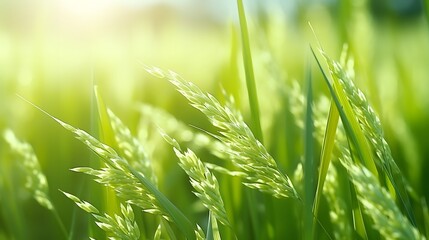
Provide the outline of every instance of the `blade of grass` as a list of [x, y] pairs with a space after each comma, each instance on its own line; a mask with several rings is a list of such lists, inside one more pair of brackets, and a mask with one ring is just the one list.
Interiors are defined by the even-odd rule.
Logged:
[[[89, 95], [91, 100], [90, 115], [90, 133], [94, 136], [98, 136], [102, 135], [102, 130], [100, 126], [100, 120], [98, 106], [98, 102], [94, 89], [97, 81], [93, 67], [91, 73], [91, 78], [92, 88], [88, 89], [89, 91], [88, 95]], [[84, 180], [82, 188], [86, 197], [85, 198], [89, 200], [94, 204], [101, 206], [108, 211], [109, 211], [106, 201], [109, 190], [95, 185], [88, 185]], [[83, 216], [81, 215], [77, 221], [84, 221], [87, 223], [85, 231], [87, 235], [97, 239], [105, 237], [105, 233], [92, 220], [90, 216], [85, 215]], [[103, 162], [99, 160], [97, 156], [90, 153], [88, 157], [89, 162], [88, 165], [93, 168], [100, 168], [104, 166]], [[78, 236], [80, 234], [78, 230], [77, 232]]]
[[[320, 52], [325, 60], [331, 73], [332, 84], [327, 77], [312, 47], [310, 47], [313, 54], [315, 58], [327, 84], [332, 97], [334, 97], [336, 105], [339, 111], [341, 119], [344, 125], [347, 135], [351, 142], [354, 147], [351, 148], [352, 152], [354, 150], [356, 151], [352, 153], [357, 155], [359, 160], [363, 162], [368, 169], [378, 178], [379, 174], [374, 161], [370, 147], [360, 126], [344, 91], [343, 87], [340, 83], [340, 79], [334, 74], [337, 68], [336, 63], [331, 60], [326, 54], [323, 50], [320, 43], [319, 43]], [[315, 36], [315, 33], [310, 23], [310, 27]]]
[[354, 63], [351, 60], [347, 61], [347, 45], [343, 50], [341, 63], [339, 64], [333, 61], [324, 55], [328, 63], [334, 67], [331, 69], [339, 81], [350, 104], [364, 135], [368, 141], [370, 147], [375, 152], [373, 160], [379, 166], [381, 166], [381, 177], [386, 178], [386, 185], [394, 199], [398, 197], [403, 205], [412, 224], [416, 226], [415, 219], [410, 200], [406, 188], [408, 187], [400, 170], [393, 158], [389, 145], [385, 139], [381, 123], [375, 111], [369, 103], [362, 91], [354, 85], [352, 77], [349, 74], [354, 75], [353, 70], [349, 69], [350, 70], [345, 69], [346, 64]]
[[[350, 138], [352, 142], [356, 149], [355, 153], [359, 156], [359, 160], [363, 162], [368, 169], [378, 178], [379, 174], [372, 156], [371, 150], [362, 130], [352, 109], [345, 93], [342, 86], [339, 82], [339, 79], [335, 76], [331, 74], [333, 82], [332, 84], [336, 95], [338, 97], [340, 104], [339, 108], [340, 106], [343, 110], [348, 123], [347, 126], [345, 124], [347, 134]], [[335, 67], [325, 53], [324, 56], [327, 61], [330, 70], [333, 72]], [[343, 117], [342, 120], [344, 122]]]
[[251, 53], [249, 37], [246, 18], [243, 4], [241, 0], [237, 0], [239, 19], [241, 32], [241, 36], [243, 48], [243, 59], [246, 79], [247, 89], [252, 119], [250, 120], [252, 121], [251, 128], [257, 139], [263, 144], [263, 136], [260, 121], [260, 117], [258, 99], [256, 86], [253, 68], [253, 63]]
[[[110, 120], [105, 103], [100, 93], [97, 84], [94, 87], [94, 93], [95, 99], [97, 106], [100, 139], [106, 144], [115, 148], [116, 150], [118, 145], [115, 139]], [[111, 215], [115, 213], [119, 212], [119, 207], [118, 201], [116, 197], [115, 192], [108, 188], [104, 190], [105, 199], [104, 204], [106, 208], [106, 213]]]
[[[312, 47], [310, 47], [311, 50], [325, 81], [327, 84], [330, 93], [335, 103], [337, 109], [347, 133], [349, 140], [352, 144], [357, 141], [357, 137], [355, 136], [355, 132], [352, 130], [351, 125], [337, 94], [333, 86], [330, 82], [321, 64]], [[357, 232], [363, 239], [367, 239], [367, 236], [365, 226], [363, 219], [362, 212], [357, 199], [356, 193], [353, 186], [350, 182], [351, 195], [353, 208], [353, 215], [354, 225]], [[352, 149], [355, 146], [351, 146]]]
[[207, 223], [207, 231], [205, 240], [214, 240], [214, 235], [212, 229], [212, 223], [211, 225], [212, 220], [212, 216], [209, 212], [209, 215]]
[[339, 117], [339, 113], [333, 101], [331, 101], [330, 109], [328, 117], [328, 120], [325, 132], [324, 140], [323, 141], [321, 154], [320, 167], [317, 184], [315, 199], [313, 207], [314, 216], [318, 217], [318, 212], [320, 201], [321, 196], [323, 192], [323, 188], [326, 177], [331, 160], [333, 148], [334, 148], [336, 131], [338, 124]]
[[[250, 42], [249, 37], [246, 18], [243, 4], [242, 0], [237, 0], [238, 13], [241, 33], [242, 47], [243, 60], [246, 79], [246, 83], [251, 115], [251, 127], [252, 131], [257, 139], [263, 144], [263, 137], [261, 125], [260, 120], [258, 99], [256, 86], [253, 68], [253, 64], [250, 46]], [[259, 217], [256, 211], [250, 211], [251, 218], [253, 226], [255, 237], [259, 237], [261, 233], [260, 231], [260, 224]], [[245, 190], [249, 206], [258, 206], [258, 201], [256, 193], [250, 191], [247, 189]]]
[[314, 158], [314, 141], [313, 137], [314, 127], [312, 106], [313, 102], [312, 84], [311, 73], [311, 69], [312, 68], [308, 67], [306, 75], [307, 89], [307, 102], [305, 123], [304, 134], [305, 138], [304, 139], [304, 190], [305, 194], [304, 203], [304, 239], [309, 240], [314, 239], [314, 231], [313, 216], [312, 207], [314, 199], [315, 190], [314, 188], [315, 184], [316, 164]]
[[209, 216], [207, 229], [206, 240], [220, 240], [222, 239], [220, 235], [219, 228], [217, 222], [217, 220], [215, 216], [212, 212], [213, 211], [209, 211]]
[[102, 141], [106, 144], [115, 148], [116, 150], [118, 145], [116, 141], [114, 136], [114, 132], [111, 125], [111, 121], [107, 111], [107, 108], [102, 97], [101, 96], [98, 86], [94, 86], [94, 92], [99, 118], [100, 133]]

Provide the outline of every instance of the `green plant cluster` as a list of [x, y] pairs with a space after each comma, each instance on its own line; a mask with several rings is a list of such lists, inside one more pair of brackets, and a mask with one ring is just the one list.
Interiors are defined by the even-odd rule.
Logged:
[[[0, 239], [324, 239], [427, 239], [429, 235], [429, 210], [426, 202], [429, 192], [424, 185], [428, 172], [426, 160], [429, 155], [425, 140], [429, 131], [429, 102], [426, 97], [428, 86], [425, 79], [429, 74], [423, 62], [429, 55], [429, 31], [423, 13], [409, 22], [399, 24], [400, 14], [376, 20], [370, 16], [371, 11], [380, 10], [366, 1], [342, 1], [338, 8], [307, 3], [298, 6], [295, 22], [279, 13], [271, 15], [247, 15], [242, 0], [237, 0], [237, 23], [230, 32], [230, 44], [223, 65], [204, 71], [193, 66], [182, 66], [185, 74], [179, 74], [162, 66], [139, 64], [136, 68], [124, 66], [116, 81], [107, 81], [110, 70], [93, 69], [92, 82], [75, 89], [71, 83], [65, 87], [69, 96], [52, 101], [51, 96], [42, 96], [43, 91], [51, 91], [56, 87], [41, 65], [39, 75], [29, 73], [31, 64], [23, 64], [20, 72], [22, 79], [15, 84], [1, 80], [0, 100], [8, 100], [0, 121]], [[291, 50], [301, 44], [294, 34], [307, 35], [305, 51]], [[48, 85], [25, 89], [25, 81], [39, 81]], [[174, 37], [176, 27], [173, 23], [165, 32]], [[209, 34], [222, 35], [214, 26]], [[204, 78], [200, 81], [188, 81], [195, 77]], [[331, 53], [341, 54], [337, 61]], [[311, 24], [304, 24], [302, 19], [308, 19]], [[415, 43], [424, 44], [417, 50]], [[420, 38], [411, 39], [406, 33]], [[54, 64], [47, 56], [46, 63]], [[294, 27], [307, 30], [289, 30]], [[137, 83], [138, 76], [145, 79]], [[85, 94], [78, 95], [83, 87]]]

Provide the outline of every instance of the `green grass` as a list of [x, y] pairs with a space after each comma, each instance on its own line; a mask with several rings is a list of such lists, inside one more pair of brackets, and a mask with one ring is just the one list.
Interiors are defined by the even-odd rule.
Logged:
[[[345, 0], [339, 8], [310, 4], [300, 4], [293, 16], [285, 16], [280, 8], [254, 13], [246, 1], [229, 2], [238, 20], [231, 24], [200, 21], [201, 26], [187, 26], [180, 17], [149, 23], [155, 16], [134, 20], [142, 24], [130, 29], [135, 42], [124, 43], [122, 38], [104, 35], [83, 52], [66, 51], [62, 68], [55, 57], [56, 44], [48, 51], [46, 46], [57, 41], [42, 34], [31, 50], [19, 53], [19, 44], [8, 50], [14, 35], [0, 28], [0, 53], [17, 55], [14, 65], [0, 54], [0, 78], [17, 80], [0, 80], [0, 175], [0, 239], [329, 239], [426, 239], [429, 235], [428, 191], [424, 186], [429, 167], [425, 160], [429, 155], [425, 141], [429, 132], [429, 102], [426, 97], [427, 62], [429, 55], [427, 19], [423, 15], [404, 24], [395, 17], [373, 18], [370, 5], [354, 5]], [[315, 37], [308, 34], [314, 30], [306, 25], [308, 20], [314, 25]], [[72, 56], [85, 60], [82, 66]], [[61, 75], [66, 81], [60, 84], [57, 80]], [[416, 36], [411, 42], [407, 35]]]

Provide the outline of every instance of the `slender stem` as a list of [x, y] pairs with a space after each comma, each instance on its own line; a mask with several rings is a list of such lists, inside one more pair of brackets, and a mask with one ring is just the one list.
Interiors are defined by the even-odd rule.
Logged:
[[55, 209], [57, 208], [54, 208], [50, 211], [53, 213], [54, 217], [55, 218], [57, 222], [60, 227], [61, 231], [65, 238], [66, 239], [71, 239], [71, 238], [66, 229], [64, 224], [59, 215], [57, 210]]
[[315, 198], [313, 206], [313, 212], [317, 217], [318, 211], [320, 200], [323, 190], [324, 183], [326, 178], [331, 159], [332, 154], [335, 142], [335, 137], [339, 119], [339, 113], [333, 101], [331, 101], [330, 112], [329, 110], [328, 120], [325, 132], [324, 140], [323, 141], [321, 154], [320, 161], [320, 168], [318, 178]]
[[255, 81], [252, 58], [251, 54], [247, 24], [245, 13], [243, 5], [242, 0], [237, 0], [239, 19], [241, 31], [241, 35], [243, 50], [243, 58], [247, 89], [250, 107], [251, 114], [252, 120], [251, 118], [252, 123], [251, 128], [254, 133], [256, 138], [262, 143], [263, 141], [263, 136], [260, 121], [259, 107], [257, 95], [257, 91]]
[[[247, 90], [251, 115], [251, 129], [257, 139], [263, 144], [263, 136], [260, 122], [259, 111], [259, 107], [255, 79], [254, 75], [252, 58], [251, 54], [249, 38], [244, 8], [242, 0], [237, 0], [238, 11], [241, 34], [243, 59], [245, 73], [246, 79]], [[250, 211], [250, 215], [252, 226], [253, 232], [256, 238], [260, 238], [260, 227], [259, 214], [255, 211]], [[253, 192], [246, 188], [245, 192], [247, 196], [248, 203], [251, 208], [258, 205], [257, 197], [256, 193]]]

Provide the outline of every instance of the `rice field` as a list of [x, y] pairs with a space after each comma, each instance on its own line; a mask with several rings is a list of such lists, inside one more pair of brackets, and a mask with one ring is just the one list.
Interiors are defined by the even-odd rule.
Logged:
[[428, 239], [429, 232], [428, 190], [425, 185], [429, 172], [427, 138], [429, 131], [429, 81], [429, 20], [426, 1], [289, 1], [224, 0], [102, 1], [6, 1], [0, 3], [0, 239], [338, 239]]

